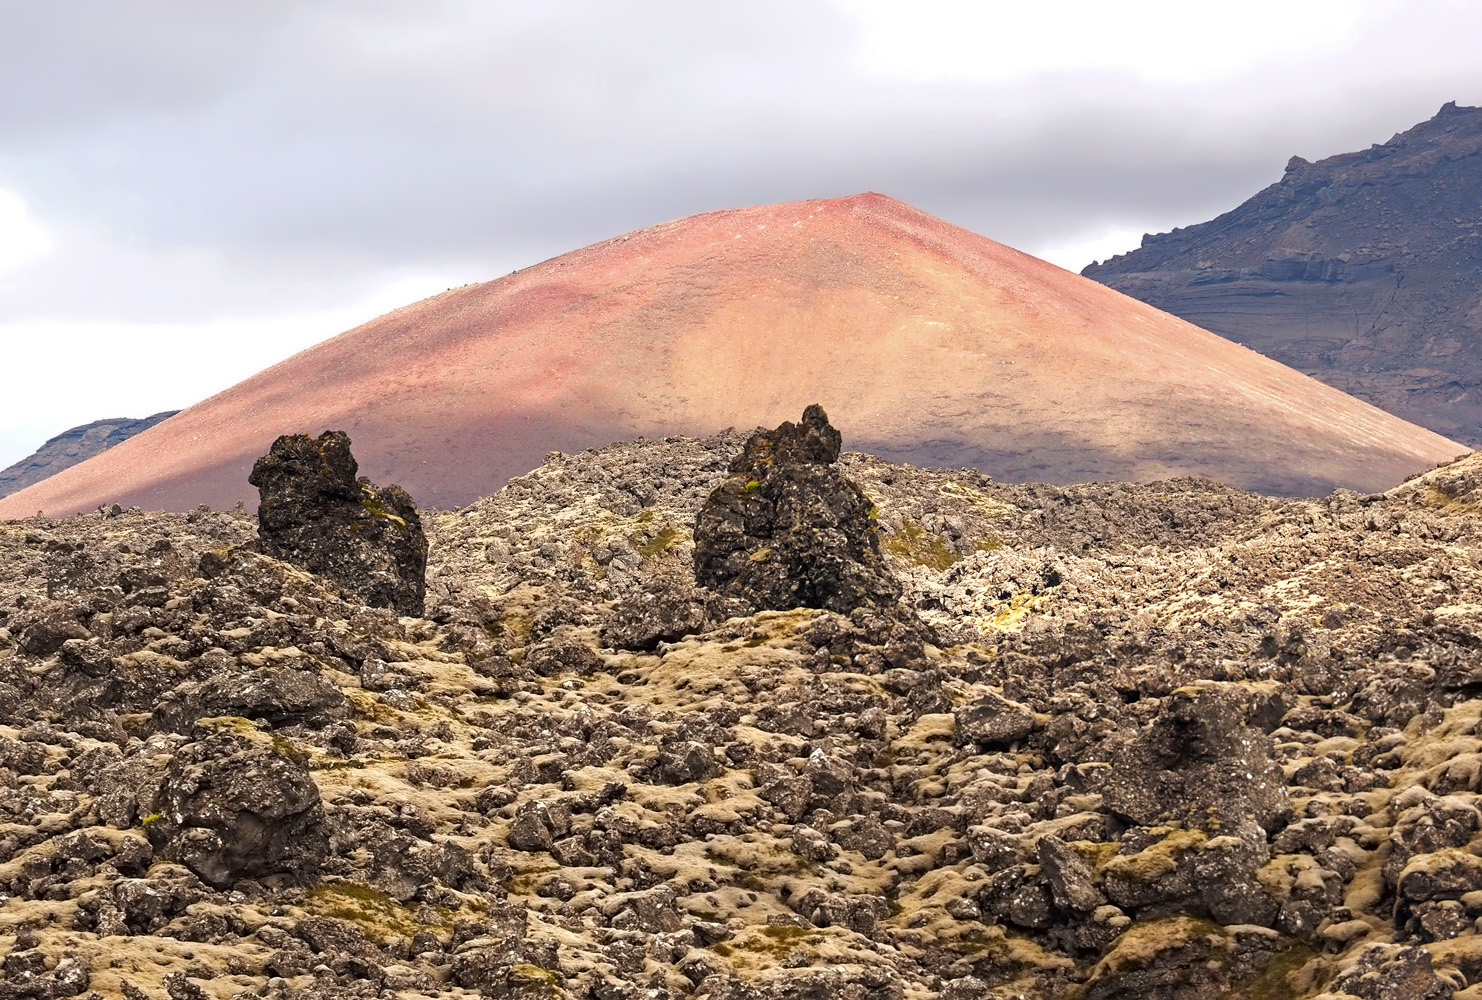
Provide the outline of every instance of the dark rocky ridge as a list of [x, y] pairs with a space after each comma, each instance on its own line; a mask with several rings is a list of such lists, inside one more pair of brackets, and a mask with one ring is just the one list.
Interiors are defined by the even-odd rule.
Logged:
[[[1066, 487], [1000, 484], [971, 471], [917, 469], [847, 452], [835, 463], [877, 508], [882, 553], [908, 604], [939, 632], [938, 643], [903, 642], [888, 620], [812, 609], [742, 613], [693, 584], [693, 523], [745, 441], [731, 434], [637, 442], [562, 456], [463, 510], [422, 512], [430, 543], [425, 619], [367, 607], [317, 577], [257, 551], [254, 520], [236, 513], [124, 514], [0, 523], [0, 985], [8, 996], [329, 997], [838, 998], [1474, 1000], [1482, 985], [1482, 456], [1473, 455], [1381, 494], [1276, 501], [1198, 479]], [[216, 785], [220, 761], [255, 761]], [[294, 836], [264, 839], [265, 818]]]
[[0, 497], [4, 497], [41, 481], [65, 469], [84, 461], [173, 416], [180, 411], [164, 411], [142, 419], [123, 418], [99, 420], [72, 428], [48, 440], [34, 453], [0, 472]]
[[1417, 424], [1473, 445], [1482, 443], [1482, 129], [1482, 109], [1447, 105], [1433, 118], [1370, 149], [1310, 162], [1293, 156], [1281, 180], [1215, 220], [1144, 239], [1141, 249], [1083, 269], [1084, 275], [1235, 341]]

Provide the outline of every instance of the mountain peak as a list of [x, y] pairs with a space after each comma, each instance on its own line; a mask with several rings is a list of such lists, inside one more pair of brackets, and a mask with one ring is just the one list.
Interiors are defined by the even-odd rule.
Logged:
[[168, 424], [0, 504], [0, 516], [67, 514], [114, 502], [173, 510], [251, 502], [246, 472], [278, 435], [344, 429], [354, 436], [362, 471], [374, 481], [398, 481], [424, 506], [463, 505], [536, 466], [553, 449], [570, 452], [623, 439], [776, 425], [815, 401], [858, 430], [858, 447], [917, 464], [977, 468], [999, 478], [1074, 481], [1202, 475], [1273, 493], [1321, 494], [1336, 485], [1381, 489], [1460, 450], [1456, 444], [1409, 426], [1197, 328], [877, 192], [843, 198], [765, 205], [693, 216], [619, 236], [503, 277], [408, 306], [306, 351], [176, 416]]

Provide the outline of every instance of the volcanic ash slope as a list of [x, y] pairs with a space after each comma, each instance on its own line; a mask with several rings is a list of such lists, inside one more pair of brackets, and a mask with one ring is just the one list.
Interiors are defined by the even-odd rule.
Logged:
[[362, 472], [377, 482], [398, 482], [425, 506], [450, 507], [470, 502], [536, 466], [550, 449], [573, 451], [637, 437], [711, 433], [723, 427], [773, 426], [819, 401], [842, 427], [867, 428], [852, 443], [881, 456], [918, 465], [969, 467], [1012, 481], [1148, 480], [1199, 474], [1270, 494], [1320, 495], [1337, 486], [1374, 491], [1466, 449], [1131, 298], [877, 194], [701, 214], [621, 236], [488, 283], [457, 289], [389, 314], [284, 361], [94, 459], [0, 502], [0, 516], [67, 515], [114, 503], [183, 511], [205, 502], [220, 509], [255, 499], [245, 485], [252, 463], [281, 433], [345, 429], [358, 443]]
[[[1063, 487], [1001, 485], [974, 473], [921, 470], [850, 452], [840, 462], [874, 502], [888, 559], [941, 645], [902, 641], [879, 619], [803, 609], [716, 621], [690, 585], [693, 516], [742, 443], [728, 435], [640, 442], [551, 459], [470, 508], [424, 515], [431, 541], [426, 620], [348, 603], [319, 580], [253, 551], [254, 523], [231, 513], [101, 515], [0, 524], [0, 933], [4, 996], [199, 997], [1028, 997], [1471, 998], [1482, 981], [1482, 570], [1482, 462], [1474, 455], [1380, 494], [1275, 501], [1203, 480]], [[677, 619], [698, 632], [656, 640]]]

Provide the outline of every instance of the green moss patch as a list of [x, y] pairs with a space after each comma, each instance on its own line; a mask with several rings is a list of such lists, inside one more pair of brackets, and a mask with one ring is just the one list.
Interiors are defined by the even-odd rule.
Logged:
[[639, 555], [646, 559], [650, 559], [669, 551], [682, 538], [682, 532], [677, 528], [671, 525], [666, 525], [645, 540], [641, 535], [635, 535], [630, 539]]
[[411, 937], [421, 930], [427, 929], [446, 933], [452, 929], [452, 912], [442, 908], [434, 908], [440, 922], [431, 925], [418, 921], [416, 910], [400, 903], [388, 895], [371, 887], [349, 882], [335, 882], [320, 885], [311, 891], [307, 908], [315, 914], [347, 921], [356, 924], [370, 937], [382, 941], [394, 936]]
[[361, 500], [361, 506], [368, 512], [374, 516], [386, 519], [394, 523], [404, 530], [407, 529], [407, 522], [399, 516], [391, 513], [382, 507], [374, 499], [366, 498]]
[[949, 568], [963, 557], [950, 547], [941, 535], [927, 533], [917, 524], [910, 520], [904, 520], [900, 529], [884, 537], [885, 548], [897, 557], [939, 572]]
[[1277, 953], [1263, 972], [1245, 986], [1238, 995], [1247, 1000], [1295, 1000], [1309, 991], [1310, 987], [1318, 984], [1303, 982], [1309, 976], [1301, 971], [1319, 954], [1305, 943], [1297, 943]]

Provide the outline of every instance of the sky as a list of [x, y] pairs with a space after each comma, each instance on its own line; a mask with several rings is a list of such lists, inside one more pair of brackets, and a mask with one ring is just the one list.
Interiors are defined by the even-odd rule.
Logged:
[[501, 0], [270, 0], [225, 4], [183, 0], [0, 0], [0, 359], [11, 376], [0, 391], [0, 468], [76, 423], [184, 407], [318, 342], [401, 305], [467, 282], [482, 281], [632, 229], [708, 210], [876, 190], [1070, 269], [1137, 247], [1142, 235], [1207, 220], [1277, 180], [1292, 154], [1315, 159], [1376, 144], [1434, 114], [1445, 101], [1482, 105], [1482, 5], [1469, 0], [1267, 2], [1221, 5], [1139, 0], [1031, 4], [949, 0], [669, 0], [505, 2]]

